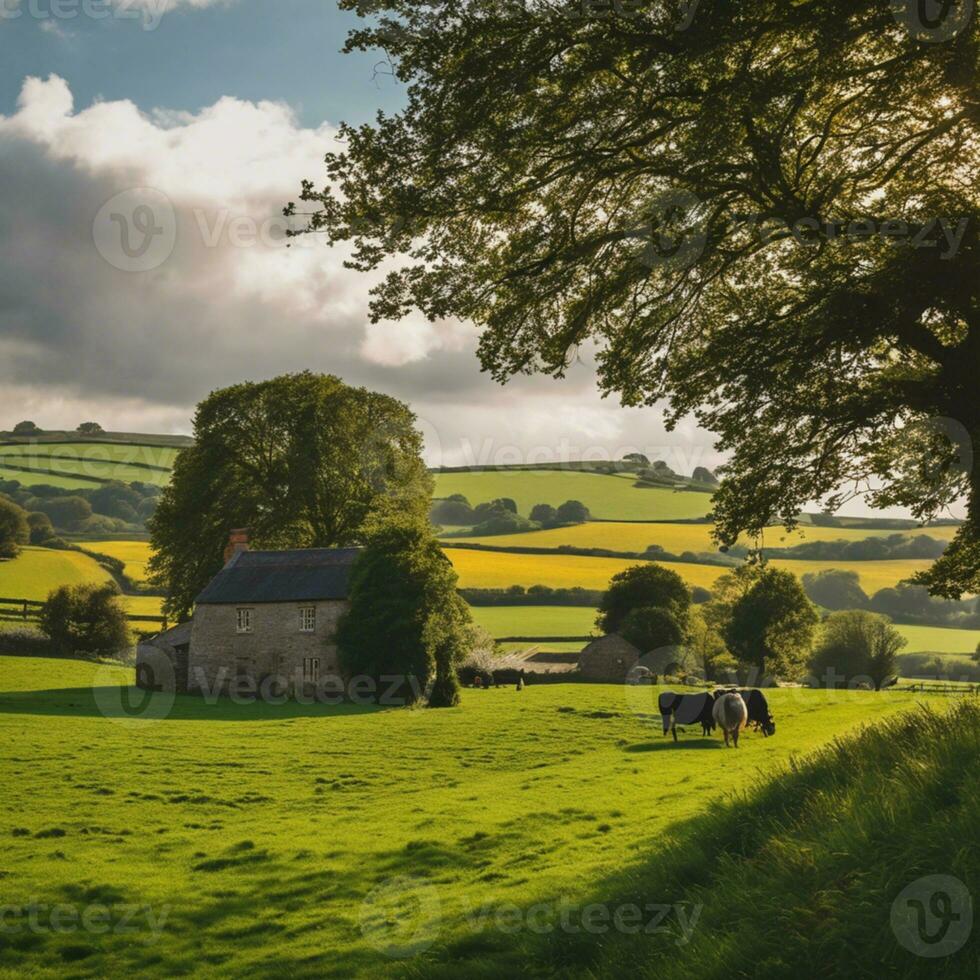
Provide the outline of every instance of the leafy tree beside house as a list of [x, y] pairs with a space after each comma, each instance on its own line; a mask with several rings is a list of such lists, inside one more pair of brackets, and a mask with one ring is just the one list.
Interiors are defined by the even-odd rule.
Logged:
[[341, 667], [348, 676], [370, 676], [382, 692], [391, 685], [382, 678], [400, 678], [394, 694], [402, 704], [421, 699], [428, 688], [428, 706], [445, 707], [459, 703], [456, 669], [468, 653], [473, 627], [467, 604], [457, 595], [457, 575], [427, 526], [420, 522], [394, 521], [372, 530], [352, 572], [349, 611], [342, 617], [337, 633]]
[[30, 531], [27, 514], [21, 507], [4, 497], [0, 497], [0, 559], [10, 559], [18, 557], [22, 545], [29, 543], [30, 539]]
[[431, 501], [432, 480], [421, 457], [422, 441], [410, 409], [389, 396], [346, 385], [336, 377], [303, 372], [256, 383], [243, 383], [214, 392], [198, 406], [194, 423], [194, 445], [181, 451], [176, 460], [172, 479], [148, 522], [154, 554], [149, 566], [152, 581], [166, 592], [165, 612], [180, 620], [189, 614], [195, 598], [220, 568], [229, 528], [248, 526], [255, 547], [276, 549], [345, 546], [361, 542], [367, 523], [395, 513], [427, 522]]
[[55, 650], [62, 655], [112, 656], [128, 648], [131, 642], [126, 615], [118, 590], [114, 583], [95, 585], [64, 586], [52, 592], [41, 609], [39, 626], [50, 639]]
[[851, 610], [832, 613], [822, 624], [817, 644], [810, 662], [810, 670], [819, 686], [836, 687], [861, 679], [869, 680], [876, 690], [880, 690], [884, 682], [896, 674], [896, 657], [907, 641], [891, 624], [887, 617], [862, 610]]
[[725, 643], [743, 668], [754, 668], [760, 680], [767, 676], [792, 679], [800, 675], [808, 659], [818, 618], [816, 611], [804, 592], [796, 576], [790, 572], [763, 566], [749, 588], [732, 604], [730, 618], [724, 630]]
[[605, 634], [620, 632], [627, 618], [634, 610], [656, 608], [664, 611], [672, 617], [681, 631], [686, 627], [691, 598], [685, 583], [675, 571], [653, 563], [646, 563], [630, 567], [612, 577], [608, 590], [604, 594], [600, 603], [597, 625]]

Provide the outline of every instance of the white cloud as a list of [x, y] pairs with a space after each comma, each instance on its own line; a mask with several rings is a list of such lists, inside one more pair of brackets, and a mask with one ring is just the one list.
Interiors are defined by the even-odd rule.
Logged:
[[[423, 422], [432, 461], [450, 464], [552, 459], [633, 449], [655, 452], [679, 470], [718, 463], [708, 438], [693, 427], [668, 436], [656, 410], [624, 410], [597, 395], [591, 365], [579, 364], [561, 384], [546, 378], [520, 378], [502, 388], [478, 371], [475, 329], [453, 322], [430, 323], [418, 315], [397, 324], [369, 324], [366, 307], [372, 278], [343, 267], [344, 252], [307, 237], [288, 250], [281, 239], [281, 206], [297, 194], [301, 177], [321, 177], [323, 156], [337, 134], [330, 124], [306, 129], [284, 103], [223, 98], [198, 112], [144, 112], [126, 99], [76, 108], [68, 82], [55, 75], [25, 80], [15, 114], [0, 118], [0, 226], [16, 230], [0, 239], [0, 384], [5, 394], [0, 428], [27, 416], [48, 427], [74, 426], [84, 416], [115, 428], [187, 429], [194, 403], [220, 385], [308, 368], [335, 373], [349, 381], [389, 392], [411, 403]], [[123, 224], [139, 245], [142, 227], [173, 234], [160, 263], [136, 273], [121, 249]], [[148, 213], [138, 216], [132, 200], [152, 203]]]

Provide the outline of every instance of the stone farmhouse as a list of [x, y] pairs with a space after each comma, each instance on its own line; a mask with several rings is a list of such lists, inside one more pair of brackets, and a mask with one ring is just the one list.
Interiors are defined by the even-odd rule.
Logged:
[[246, 532], [234, 531], [226, 553], [226, 565], [197, 597], [192, 619], [139, 644], [137, 652], [137, 685], [144, 688], [189, 693], [229, 689], [229, 685], [260, 684], [269, 677], [281, 678], [288, 694], [314, 687], [321, 677], [340, 674], [335, 634], [339, 618], [348, 607], [350, 573], [358, 552], [358, 548], [267, 551], [249, 551]]

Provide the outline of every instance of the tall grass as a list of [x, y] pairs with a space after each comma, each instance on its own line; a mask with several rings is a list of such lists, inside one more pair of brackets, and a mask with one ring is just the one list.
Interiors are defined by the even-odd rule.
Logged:
[[424, 977], [556, 976], [606, 978], [859, 977], [978, 977], [978, 953], [975, 938], [952, 955], [938, 959], [923, 958], [900, 945], [890, 925], [893, 903], [907, 885], [927, 875], [956, 876], [977, 899], [980, 891], [980, 702], [969, 698], [942, 713], [924, 706], [864, 730], [858, 736], [837, 740], [800, 763], [793, 763], [756, 789], [723, 803], [707, 795], [704, 815], [681, 826], [639, 867], [612, 877], [597, 888], [593, 901], [615, 909], [626, 904], [664, 903], [702, 911], [688, 943], [676, 926], [654, 935], [551, 933], [547, 937], [505, 936], [489, 931], [414, 966], [410, 974]]

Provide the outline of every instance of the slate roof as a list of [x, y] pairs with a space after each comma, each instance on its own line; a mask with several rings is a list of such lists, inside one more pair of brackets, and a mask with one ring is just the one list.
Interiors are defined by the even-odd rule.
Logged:
[[197, 598], [197, 604], [245, 604], [348, 599], [351, 567], [359, 552], [357, 548], [340, 549], [314, 549], [279, 551], [241, 551], [215, 577]]

